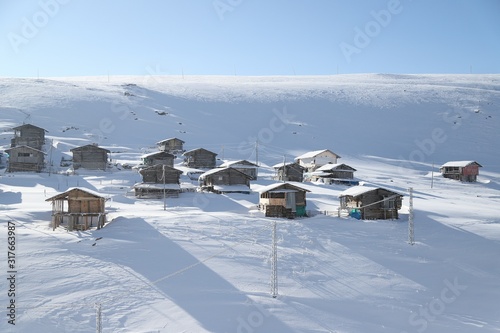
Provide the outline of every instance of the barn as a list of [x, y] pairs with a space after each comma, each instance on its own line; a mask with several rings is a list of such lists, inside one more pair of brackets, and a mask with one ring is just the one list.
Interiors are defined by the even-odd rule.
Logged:
[[39, 172], [43, 169], [44, 165], [44, 159], [45, 153], [42, 151], [29, 146], [23, 145], [4, 150], [9, 156], [9, 162], [7, 172]]
[[54, 196], [45, 200], [52, 203], [52, 224], [53, 230], [66, 222], [68, 231], [77, 230], [87, 230], [95, 225], [99, 229], [104, 226], [106, 219], [105, 204], [106, 198], [94, 191], [84, 188], [75, 187], [69, 189], [63, 193]]
[[95, 143], [71, 149], [73, 156], [73, 168], [77, 169], [81, 168], [93, 170], [106, 170], [108, 162], [108, 154], [110, 154], [110, 151], [106, 149], [98, 147]]
[[220, 167], [230, 167], [242, 172], [250, 176], [250, 180], [257, 180], [258, 169], [258, 165], [255, 164], [246, 160], [239, 160], [237, 161], [227, 161], [221, 164]]
[[45, 143], [45, 133], [48, 132], [44, 129], [31, 124], [25, 124], [13, 128], [14, 132], [14, 136], [11, 140], [11, 147], [24, 146], [28, 146], [34, 148], [38, 150], [42, 150], [42, 148]]
[[303, 176], [305, 168], [295, 162], [290, 162], [288, 163], [280, 163], [273, 166], [276, 173], [274, 179], [278, 181], [286, 181], [303, 182]]
[[295, 161], [300, 165], [305, 168], [307, 172], [312, 172], [324, 165], [329, 163], [336, 164], [338, 159], [342, 157], [327, 149], [322, 149], [324, 150], [320, 150], [308, 152], [295, 158]]
[[250, 182], [251, 176], [230, 167], [225, 168], [216, 168], [208, 171], [199, 176], [199, 181], [201, 190], [205, 190], [220, 194], [225, 193], [243, 193], [248, 194], [251, 192], [250, 187]]
[[184, 165], [191, 168], [204, 168], [208, 169], [215, 168], [216, 164], [216, 158], [217, 154], [207, 150], [203, 148], [197, 148], [183, 153], [184, 159]]
[[180, 176], [182, 171], [166, 165], [157, 164], [153, 166], [142, 169], [139, 172], [143, 178], [143, 182], [134, 185], [134, 190], [136, 198], [153, 198], [174, 197], [178, 197], [181, 190], [180, 183]]
[[290, 183], [276, 183], [264, 187], [259, 190], [259, 209], [264, 212], [266, 217], [285, 217], [290, 218], [306, 216], [306, 193], [311, 191]]
[[474, 161], [450, 161], [441, 166], [440, 170], [443, 176], [443, 177], [461, 181], [466, 182], [473, 182], [477, 181], [477, 177], [479, 174], [479, 168], [482, 167], [480, 164]]
[[364, 220], [383, 219], [399, 219], [398, 210], [401, 210], [403, 195], [399, 193], [386, 189], [378, 187], [366, 186], [354, 186], [344, 191], [339, 194], [340, 204], [340, 210], [347, 210], [351, 216], [356, 216]]
[[164, 151], [168, 153], [175, 154], [179, 154], [183, 152], [184, 152], [184, 150], [183, 146], [185, 142], [183, 140], [173, 137], [175, 138], [170, 138], [157, 142], [158, 149], [161, 151]]
[[306, 174], [305, 176], [308, 180], [315, 181], [322, 180], [324, 183], [331, 184], [358, 185], [360, 183], [356, 180], [354, 180], [354, 172], [357, 170], [350, 166], [345, 164], [335, 164], [329, 163], [320, 167], [313, 172]]
[[165, 151], [157, 151], [159, 152], [154, 152], [142, 155], [141, 158], [143, 165], [147, 166], [162, 165], [166, 165], [172, 167], [173, 167], [174, 163], [175, 156], [172, 154]]

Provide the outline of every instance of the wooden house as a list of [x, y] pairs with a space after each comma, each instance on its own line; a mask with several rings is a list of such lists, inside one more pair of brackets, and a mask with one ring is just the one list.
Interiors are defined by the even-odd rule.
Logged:
[[399, 219], [398, 211], [402, 205], [402, 194], [383, 188], [367, 186], [354, 186], [340, 193], [339, 197], [341, 210], [347, 210], [351, 216], [356, 216], [362, 219], [368, 220], [373, 219]]
[[52, 203], [52, 227], [54, 229], [62, 224], [66, 223], [69, 231], [75, 230], [86, 230], [95, 225], [99, 229], [104, 226], [106, 220], [105, 203], [106, 199], [98, 193], [89, 189], [76, 187], [69, 189], [65, 192], [44, 200]]
[[179, 154], [184, 152], [184, 150], [183, 146], [185, 142], [184, 141], [177, 138], [170, 138], [157, 142], [158, 150], [163, 151], [173, 154]]
[[184, 165], [191, 168], [205, 168], [210, 169], [216, 167], [216, 158], [217, 154], [207, 150], [203, 148], [197, 148], [183, 153], [184, 159]]
[[180, 185], [180, 178], [182, 171], [166, 165], [157, 164], [153, 166], [142, 169], [139, 172], [143, 178], [143, 182], [134, 185], [134, 190], [136, 198], [151, 198], [174, 197], [178, 197], [181, 190]]
[[276, 183], [264, 187], [259, 190], [260, 197], [259, 198], [259, 209], [264, 212], [266, 217], [285, 217], [290, 218], [306, 216], [306, 193], [311, 191], [290, 183]]
[[173, 167], [174, 163], [175, 156], [172, 154], [165, 151], [157, 151], [159, 152], [154, 152], [147, 154], [145, 154], [141, 156], [142, 164], [146, 166], [162, 165], [166, 165], [172, 167]]
[[44, 165], [44, 157], [45, 153], [43, 151], [24, 145], [4, 150], [9, 156], [9, 162], [7, 172], [39, 172], [43, 169]]
[[73, 156], [73, 168], [76, 169], [82, 168], [94, 170], [104, 170], [107, 168], [109, 150], [101, 148], [94, 144], [87, 145], [71, 149]]
[[274, 165], [273, 167], [276, 171], [275, 180], [280, 181], [287, 181], [302, 182], [305, 168], [295, 162], [289, 163], [282, 163]]
[[313, 172], [306, 174], [307, 179], [312, 181], [316, 181], [321, 180], [325, 183], [330, 184], [358, 185], [360, 183], [356, 180], [354, 180], [354, 172], [357, 170], [346, 164], [333, 164], [329, 163], [322, 166], [317, 169]]
[[443, 177], [462, 181], [467, 182], [475, 182], [479, 173], [479, 167], [483, 167], [480, 164], [474, 161], [452, 161], [448, 162], [441, 166], [440, 170], [443, 176]]
[[34, 148], [38, 150], [42, 150], [42, 148], [45, 143], [45, 133], [48, 132], [44, 129], [30, 124], [26, 124], [12, 128], [14, 131], [14, 138], [11, 139], [11, 147], [24, 146], [28, 146]]
[[306, 169], [306, 172], [312, 172], [324, 165], [329, 163], [333, 164], [337, 164], [337, 161], [340, 156], [327, 149], [323, 149], [325, 150], [320, 150], [308, 152], [295, 158], [295, 161], [300, 165]]
[[220, 167], [230, 167], [242, 172], [250, 176], [250, 180], [257, 180], [258, 170], [258, 165], [255, 164], [246, 160], [239, 160], [237, 161], [228, 161], [221, 164]]
[[201, 190], [207, 190], [218, 194], [225, 193], [244, 193], [248, 194], [251, 192], [250, 187], [250, 176], [242, 172], [230, 167], [224, 168], [216, 168], [208, 171], [199, 176], [199, 181]]

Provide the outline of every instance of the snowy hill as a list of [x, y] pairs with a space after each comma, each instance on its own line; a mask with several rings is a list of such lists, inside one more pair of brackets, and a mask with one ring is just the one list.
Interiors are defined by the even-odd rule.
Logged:
[[[0, 322], [1, 332], [96, 332], [96, 302], [102, 306], [103, 332], [500, 332], [499, 290], [500, 204], [500, 75], [382, 75], [372, 74], [299, 77], [117, 77], [30, 79], [0, 79], [0, 150], [9, 148], [12, 128], [25, 122], [47, 129], [46, 158], [53, 163], [48, 174], [0, 173], [1, 244], [7, 244], [8, 220], [16, 223], [16, 326], [9, 324], [7, 315]], [[338, 194], [347, 187], [304, 182], [308, 190], [307, 207], [315, 217], [291, 220], [269, 219], [256, 210], [258, 193], [223, 195], [190, 192], [169, 200], [165, 211], [161, 200], [138, 200], [127, 194], [140, 177], [136, 171], [119, 168], [120, 164], [138, 164], [140, 155], [157, 150], [155, 142], [172, 137], [184, 140], [186, 149], [202, 147], [217, 153], [220, 160], [259, 160], [259, 179], [251, 184], [254, 191], [273, 182], [271, 166], [312, 150], [329, 149], [343, 157], [339, 161], [357, 169], [356, 177], [364, 182], [406, 193], [409, 187], [415, 188], [415, 246], [407, 245], [408, 195], [404, 199], [399, 221], [361, 221], [336, 217]], [[106, 196], [110, 222], [103, 229], [68, 233], [63, 227], [53, 231], [49, 226], [51, 208], [45, 199], [74, 186], [84, 186]], [[60, 161], [71, 157], [69, 149], [94, 142], [111, 151], [111, 156], [117, 167], [105, 172], [79, 170], [76, 175], [66, 176]], [[439, 166], [450, 160], [475, 160], [482, 165], [478, 183], [462, 183], [439, 177]], [[271, 221], [278, 220], [279, 296], [275, 299], [269, 297]], [[8, 306], [7, 264], [3, 265], [0, 304]]]

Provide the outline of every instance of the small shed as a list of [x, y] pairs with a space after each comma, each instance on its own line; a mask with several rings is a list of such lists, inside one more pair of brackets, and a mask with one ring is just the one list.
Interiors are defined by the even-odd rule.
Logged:
[[482, 167], [480, 164], [474, 161], [450, 161], [441, 166], [440, 170], [443, 176], [443, 177], [466, 182], [473, 182], [477, 181], [477, 177], [479, 174], [479, 168]]
[[246, 160], [239, 160], [237, 161], [227, 161], [221, 164], [220, 167], [230, 167], [242, 172], [250, 176], [250, 180], [257, 180], [258, 170], [258, 165], [255, 164]]
[[327, 149], [322, 149], [324, 150], [320, 150], [308, 152], [295, 158], [295, 161], [300, 165], [305, 168], [307, 172], [312, 172], [324, 165], [329, 163], [333, 164], [337, 164], [337, 160], [342, 157]]
[[9, 156], [9, 162], [7, 172], [39, 172], [43, 169], [44, 165], [44, 159], [45, 153], [42, 151], [35, 148], [29, 146], [23, 145], [4, 150]]
[[347, 210], [351, 216], [357, 216], [362, 219], [368, 220], [377, 219], [399, 219], [398, 211], [402, 205], [402, 199], [403, 195], [394, 191], [378, 187], [366, 186], [354, 186], [340, 193], [339, 197], [341, 210]]
[[184, 152], [184, 150], [183, 146], [185, 142], [183, 140], [173, 137], [175, 138], [170, 138], [157, 142], [158, 150], [163, 151], [173, 154], [178, 154]]
[[136, 198], [151, 198], [174, 197], [178, 197], [181, 190], [180, 183], [180, 178], [182, 171], [166, 165], [157, 164], [153, 166], [142, 169], [139, 172], [143, 178], [143, 182], [134, 185], [134, 190]]
[[203, 173], [199, 178], [199, 185], [202, 190], [207, 190], [218, 194], [225, 193], [243, 193], [248, 194], [251, 192], [250, 187], [250, 176], [242, 172], [230, 167], [224, 168], [216, 168]]
[[31, 147], [42, 151], [42, 147], [45, 143], [45, 133], [48, 132], [44, 129], [31, 124], [25, 124], [13, 128], [14, 132], [14, 136], [11, 140], [11, 147], [23, 146], [23, 145]]
[[173, 167], [174, 163], [175, 156], [172, 154], [165, 151], [157, 151], [159, 152], [154, 152], [142, 155], [141, 158], [143, 164], [147, 166], [162, 165], [166, 165], [172, 167]]
[[217, 154], [207, 150], [203, 148], [197, 148], [183, 153], [185, 166], [192, 168], [205, 168], [210, 169], [216, 167], [216, 158]]
[[344, 164], [333, 164], [329, 163], [322, 166], [317, 169], [313, 172], [306, 174], [307, 179], [314, 181], [322, 180], [325, 183], [332, 184], [357, 185], [360, 183], [356, 180], [354, 180], [354, 172], [357, 170], [348, 165]]
[[54, 196], [45, 200], [52, 203], [52, 224], [53, 230], [62, 224], [67, 223], [68, 231], [77, 230], [87, 230], [95, 225], [99, 229], [104, 226], [106, 219], [105, 204], [106, 198], [94, 191], [84, 188], [75, 187], [69, 189], [63, 193]]
[[306, 216], [306, 193], [311, 191], [290, 183], [276, 183], [264, 187], [259, 190], [260, 197], [259, 198], [259, 209], [264, 212], [266, 217], [285, 217], [290, 218]]
[[73, 168], [76, 169], [83, 168], [93, 170], [106, 170], [108, 161], [108, 154], [110, 154], [109, 150], [99, 147], [95, 143], [71, 149], [73, 156]]
[[274, 165], [273, 167], [276, 171], [275, 180], [282, 181], [286, 181], [303, 182], [303, 176], [305, 168], [299, 164], [295, 162], [291, 162], [289, 163], [282, 163]]

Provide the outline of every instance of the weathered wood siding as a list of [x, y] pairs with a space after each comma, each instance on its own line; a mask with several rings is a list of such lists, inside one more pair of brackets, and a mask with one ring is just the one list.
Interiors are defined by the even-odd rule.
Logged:
[[9, 163], [8, 172], [22, 172], [26, 171], [30, 172], [39, 172], [43, 169], [44, 163], [44, 156], [43, 152], [39, 151], [26, 146], [22, 146], [18, 147], [15, 147], [7, 150], [9, 157]]
[[175, 156], [169, 153], [165, 152], [161, 152], [159, 153], [154, 155], [148, 156], [143, 159], [143, 163], [146, 165], [150, 166], [159, 165], [166, 165], [172, 167], [173, 167], [174, 163]]
[[442, 171], [443, 177], [462, 181], [467, 182], [473, 182], [477, 181], [477, 177], [479, 174], [479, 166], [475, 164], [473, 164], [463, 167], [444, 167]]
[[203, 149], [201, 149], [188, 152], [184, 153], [185, 158], [184, 162], [187, 167], [196, 168], [214, 168], [216, 165], [216, 158], [217, 154], [211, 152]]
[[179, 152], [183, 151], [183, 146], [184, 142], [182, 140], [175, 138], [172, 139], [163, 141], [158, 144], [158, 146], [159, 150], [168, 152], [172, 153], [173, 152]]
[[402, 205], [402, 198], [399, 196], [384, 202], [377, 202], [384, 199], [384, 197], [390, 197], [395, 193], [381, 189], [375, 191], [371, 191], [355, 197], [347, 196], [341, 198], [341, 208], [351, 209], [356, 208], [365, 207], [360, 209], [361, 213], [361, 218], [366, 220], [375, 219], [399, 219], [398, 211]]
[[11, 141], [11, 147], [26, 145], [36, 149], [41, 150], [43, 145], [45, 142], [45, 130], [41, 128], [31, 125], [27, 124], [14, 128], [15, 134], [14, 138]]
[[[140, 170], [141, 175], [144, 183], [156, 183], [161, 184], [159, 183], [172, 184], [179, 184], [182, 171], [176, 169], [165, 165], [165, 174], [163, 171], [163, 165], [156, 165], [151, 167]], [[163, 179], [163, 175], [165, 175], [165, 182]]]
[[226, 185], [245, 185], [250, 186], [250, 181], [248, 177], [244, 174], [232, 168], [227, 168], [217, 173], [206, 176], [203, 181], [203, 186]]
[[280, 181], [289, 181], [302, 182], [303, 178], [304, 168], [302, 167], [297, 163], [295, 163], [291, 164], [285, 165], [285, 167], [281, 167], [277, 169], [276, 179]]
[[107, 168], [108, 158], [108, 151], [99, 147], [91, 145], [81, 147], [70, 150], [73, 154], [73, 168], [76, 169], [82, 168], [96, 170], [104, 170]]

